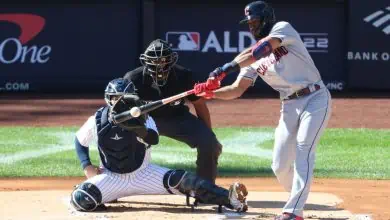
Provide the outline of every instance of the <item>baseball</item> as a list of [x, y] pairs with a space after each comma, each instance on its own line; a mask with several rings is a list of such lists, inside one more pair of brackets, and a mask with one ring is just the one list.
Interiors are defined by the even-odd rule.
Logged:
[[132, 107], [134, 108], [131, 108], [130, 113], [133, 117], [139, 117], [141, 115], [141, 111], [140, 108], [136, 107]]

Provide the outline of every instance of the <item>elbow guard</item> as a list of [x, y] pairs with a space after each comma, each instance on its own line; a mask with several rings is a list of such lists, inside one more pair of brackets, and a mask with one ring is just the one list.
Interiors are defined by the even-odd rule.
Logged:
[[267, 41], [260, 41], [255, 45], [253, 46], [252, 51], [252, 57], [257, 60], [258, 60], [271, 54], [273, 50], [272, 47], [272, 45]]

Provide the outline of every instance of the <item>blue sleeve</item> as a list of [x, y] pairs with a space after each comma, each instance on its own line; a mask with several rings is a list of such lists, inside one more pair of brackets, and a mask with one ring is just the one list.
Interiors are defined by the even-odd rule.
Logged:
[[271, 54], [273, 50], [272, 47], [272, 45], [267, 41], [261, 42], [263, 41], [259, 41], [252, 49], [252, 56], [257, 60], [258, 60]]
[[79, 159], [81, 163], [81, 165], [83, 169], [89, 165], [91, 165], [91, 162], [89, 156], [89, 148], [85, 146], [81, 145], [81, 144], [76, 136], [75, 139], [75, 148]]

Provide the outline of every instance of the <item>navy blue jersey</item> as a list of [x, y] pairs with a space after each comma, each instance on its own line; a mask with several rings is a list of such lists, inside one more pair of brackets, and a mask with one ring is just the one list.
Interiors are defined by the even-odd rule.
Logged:
[[[175, 65], [170, 71], [169, 76], [165, 85], [160, 87], [154, 84], [152, 79], [150, 75], [144, 73], [145, 69], [143, 66], [137, 68], [125, 74], [124, 78], [132, 81], [135, 85], [138, 91], [138, 94], [142, 100], [148, 101], [152, 101], [159, 100], [193, 89], [195, 82], [192, 77], [192, 72], [179, 65]], [[150, 115], [154, 117], [163, 117], [179, 115], [184, 112], [188, 112], [189, 108], [185, 104], [184, 98], [150, 112]], [[191, 95], [186, 98], [191, 101], [195, 101], [199, 99], [199, 96]]]

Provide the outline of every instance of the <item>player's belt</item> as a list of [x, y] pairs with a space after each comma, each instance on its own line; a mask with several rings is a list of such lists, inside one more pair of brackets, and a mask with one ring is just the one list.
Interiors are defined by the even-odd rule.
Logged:
[[319, 90], [320, 88], [321, 90], [321, 86], [317, 84], [315, 84], [310, 86], [297, 91], [291, 95], [285, 98], [284, 100], [296, 99], [297, 98], [305, 96], [311, 93]]

